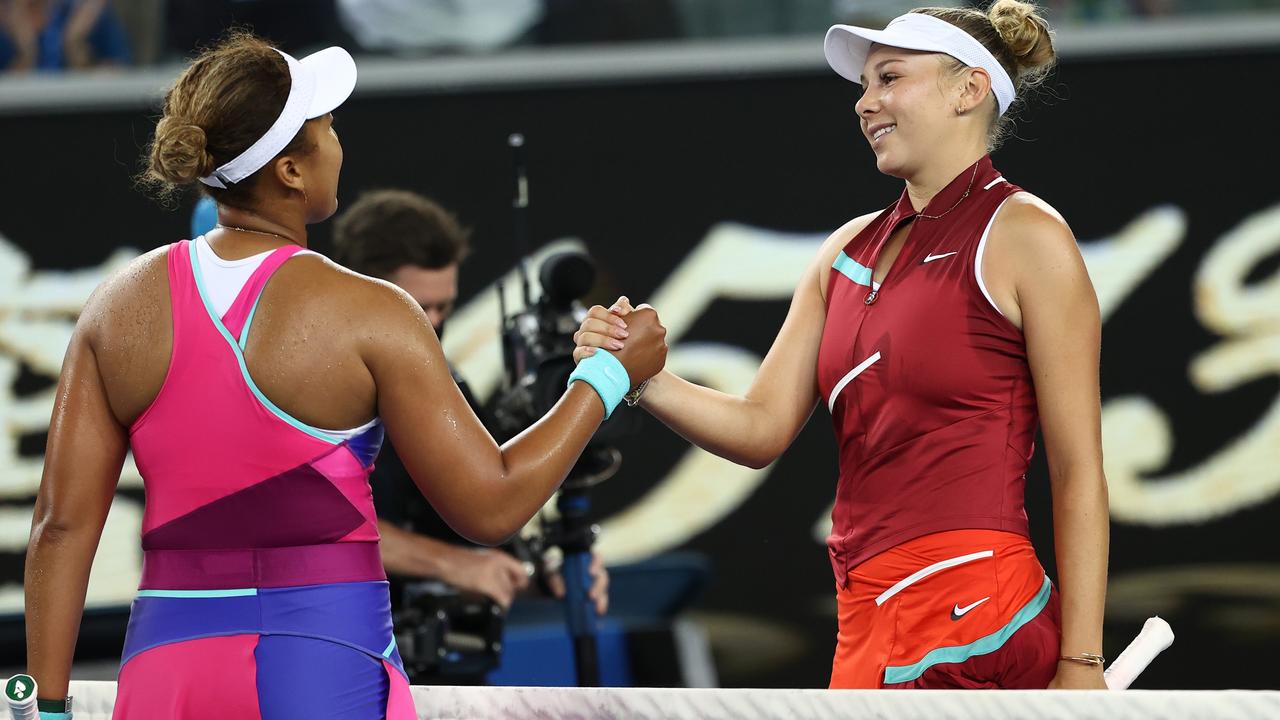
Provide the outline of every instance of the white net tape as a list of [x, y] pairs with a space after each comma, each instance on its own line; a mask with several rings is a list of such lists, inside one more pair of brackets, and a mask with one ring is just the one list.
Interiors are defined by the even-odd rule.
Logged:
[[[429, 687], [416, 686], [412, 689], [420, 719], [442, 720], [787, 720], [853, 718], [860, 720], [1035, 720], [1116, 720], [1162, 718], [1195, 718], [1199, 720], [1262, 720], [1280, 717], [1280, 691], [856, 691], [733, 689]], [[115, 682], [72, 682], [76, 720], [109, 720], [116, 689]]]

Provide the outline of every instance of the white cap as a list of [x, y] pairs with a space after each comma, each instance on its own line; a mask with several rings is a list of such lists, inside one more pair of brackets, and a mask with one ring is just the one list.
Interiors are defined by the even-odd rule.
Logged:
[[350, 96], [356, 84], [357, 72], [355, 62], [349, 53], [342, 48], [333, 46], [310, 55], [300, 61], [281, 51], [277, 50], [287, 61], [291, 78], [290, 92], [280, 115], [264, 135], [237, 157], [217, 168], [211, 175], [199, 178], [201, 182], [212, 187], [222, 188], [245, 179], [267, 164], [289, 144], [306, 121], [326, 114], [338, 107]]
[[986, 47], [967, 32], [948, 22], [922, 13], [908, 13], [894, 19], [882, 30], [843, 25], [832, 26], [827, 32], [824, 44], [824, 52], [829, 65], [844, 78], [860, 84], [860, 76], [873, 43], [898, 48], [947, 54], [969, 67], [983, 68], [990, 76], [1000, 115], [1004, 114], [1015, 98], [1015, 87], [1007, 72]]

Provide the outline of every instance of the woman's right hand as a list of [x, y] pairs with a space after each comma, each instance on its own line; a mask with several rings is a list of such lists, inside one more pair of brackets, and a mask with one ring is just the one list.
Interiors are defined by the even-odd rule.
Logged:
[[592, 307], [575, 337], [574, 360], [578, 362], [594, 354], [600, 347], [612, 352], [626, 369], [633, 388], [663, 370], [668, 349], [665, 340], [666, 331], [659, 320], [656, 311], [645, 304], [633, 310], [624, 297], [611, 310], [598, 306]]
[[[622, 349], [629, 335], [628, 324], [624, 318], [635, 310], [626, 296], [622, 296], [608, 309], [598, 305], [592, 307], [574, 337], [576, 347], [573, 356], [575, 364], [593, 355], [601, 348], [614, 352]], [[641, 308], [650, 308], [647, 304]]]

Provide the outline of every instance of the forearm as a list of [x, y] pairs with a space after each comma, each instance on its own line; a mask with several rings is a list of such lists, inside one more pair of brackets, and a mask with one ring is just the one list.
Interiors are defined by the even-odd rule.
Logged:
[[[499, 448], [488, 438], [491, 449], [472, 458], [466, 467], [446, 468], [455, 478], [436, 485], [419, 486], [442, 515], [458, 533], [479, 544], [499, 545], [522, 528], [553, 494], [575, 464], [604, 417], [604, 407], [597, 392], [585, 382], [575, 382], [547, 415]], [[413, 476], [426, 478], [431, 474], [424, 471]]]
[[39, 685], [39, 697], [54, 699], [65, 697], [92, 564], [113, 499], [128, 445], [125, 427], [113, 416], [85, 326], [99, 311], [96, 291], [81, 315], [64, 360], [46, 446], [44, 470], [35, 505], [24, 568], [25, 617], [28, 669]]
[[1105, 603], [1109, 546], [1109, 510], [1107, 489], [1101, 469], [1053, 478], [1053, 509], [1056, 555], [1062, 606], [1062, 655], [1078, 655], [1083, 652], [1102, 654], [1102, 628]]
[[642, 407], [686, 440], [716, 455], [742, 465], [759, 468], [771, 463], [786, 447], [794, 434], [779, 430], [779, 418], [773, 417], [763, 402], [747, 397], [733, 395], [692, 383], [666, 370], [652, 379], [641, 398]]
[[447, 578], [450, 572], [452, 560], [459, 550], [450, 544], [402, 529], [386, 521], [380, 519], [377, 524], [381, 538], [380, 551], [384, 566], [388, 574], [415, 577]]
[[84, 607], [89, 575], [100, 532], [90, 529], [68, 531], [54, 528], [47, 522], [39, 522], [34, 525], [27, 551], [24, 582], [28, 672], [38, 681], [40, 697], [54, 699], [66, 696], [76, 641]]

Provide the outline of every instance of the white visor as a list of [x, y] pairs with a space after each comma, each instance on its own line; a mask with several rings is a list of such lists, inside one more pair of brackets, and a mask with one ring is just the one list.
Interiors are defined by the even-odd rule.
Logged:
[[968, 67], [982, 68], [989, 74], [1001, 116], [1015, 99], [1014, 84], [1005, 70], [988, 49], [973, 37], [955, 25], [940, 19], [920, 13], [908, 13], [894, 19], [882, 30], [843, 25], [832, 26], [827, 32], [824, 44], [824, 52], [829, 65], [841, 76], [858, 84], [872, 44], [877, 44], [904, 49], [948, 54]]
[[357, 72], [355, 62], [349, 53], [342, 48], [333, 46], [310, 55], [300, 61], [277, 49], [287, 62], [291, 78], [290, 92], [281, 113], [267, 132], [240, 155], [219, 167], [209, 176], [199, 178], [201, 182], [212, 187], [222, 188], [245, 179], [267, 164], [289, 144], [307, 120], [322, 116], [334, 110], [350, 96], [356, 84]]

